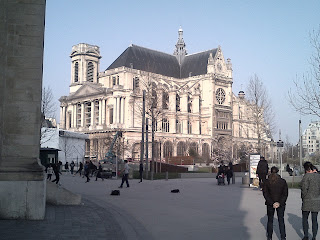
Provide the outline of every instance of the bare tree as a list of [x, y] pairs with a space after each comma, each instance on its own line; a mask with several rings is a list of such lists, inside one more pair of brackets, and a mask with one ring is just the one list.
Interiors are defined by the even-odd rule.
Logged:
[[[152, 159], [151, 170], [153, 173], [154, 159], [156, 151], [156, 146], [154, 138], [155, 132], [158, 125], [162, 119], [164, 110], [168, 107], [168, 101], [169, 101], [166, 89], [163, 84], [159, 84], [157, 78], [156, 74], [150, 72], [146, 72], [145, 74], [140, 76], [139, 83], [140, 88], [146, 91], [145, 98], [145, 114], [147, 118], [151, 119], [151, 130], [152, 136], [151, 140], [152, 144], [151, 146], [152, 150], [152, 156], [151, 154]], [[137, 109], [140, 116], [142, 112], [142, 103], [137, 105]]]
[[260, 151], [262, 146], [261, 145], [261, 140], [266, 137], [271, 136], [275, 129], [275, 122], [274, 117], [275, 117], [270, 99], [269, 98], [265, 87], [262, 82], [257, 75], [253, 75], [255, 76], [251, 77], [247, 89], [247, 96], [249, 103], [249, 108], [251, 112], [253, 123], [252, 130], [257, 134], [258, 144], [258, 151]]
[[301, 76], [297, 76], [294, 82], [295, 88], [289, 90], [289, 100], [294, 109], [300, 113], [304, 115], [314, 115], [320, 117], [320, 24], [318, 30], [314, 30], [310, 35], [310, 43], [314, 50], [314, 52], [310, 60], [310, 71], [306, 73]]
[[55, 119], [55, 115], [56, 109], [52, 91], [53, 90], [49, 87], [43, 87], [42, 91], [41, 108], [41, 127], [40, 144], [42, 144], [51, 140], [54, 135], [56, 126]]

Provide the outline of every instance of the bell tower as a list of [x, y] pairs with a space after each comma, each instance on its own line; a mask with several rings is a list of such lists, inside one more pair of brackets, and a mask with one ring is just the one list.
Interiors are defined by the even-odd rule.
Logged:
[[98, 79], [100, 59], [101, 58], [99, 46], [91, 45], [84, 43], [80, 43], [72, 47], [72, 52], [70, 56], [71, 60], [71, 78], [70, 93], [77, 91], [81, 86], [83, 84], [87, 82], [98, 83]]

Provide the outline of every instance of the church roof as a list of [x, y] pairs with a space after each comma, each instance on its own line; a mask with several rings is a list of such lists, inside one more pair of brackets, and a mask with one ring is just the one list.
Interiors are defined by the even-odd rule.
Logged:
[[132, 67], [136, 69], [144, 71], [151, 72], [163, 75], [176, 78], [185, 78], [189, 76], [190, 71], [192, 76], [206, 74], [207, 72], [207, 64], [210, 53], [215, 56], [217, 49], [214, 49], [199, 53], [190, 55], [186, 55], [183, 62], [181, 66], [180, 66], [176, 56], [162, 52], [153, 50], [135, 45], [131, 45], [105, 70], [108, 70], [125, 66], [129, 68]]

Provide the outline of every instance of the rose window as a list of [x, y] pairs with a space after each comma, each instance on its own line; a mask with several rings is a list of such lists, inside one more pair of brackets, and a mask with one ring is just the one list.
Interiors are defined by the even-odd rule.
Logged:
[[218, 88], [220, 89], [217, 89], [216, 94], [216, 98], [219, 104], [223, 104], [223, 103], [225, 100], [225, 92], [222, 88]]

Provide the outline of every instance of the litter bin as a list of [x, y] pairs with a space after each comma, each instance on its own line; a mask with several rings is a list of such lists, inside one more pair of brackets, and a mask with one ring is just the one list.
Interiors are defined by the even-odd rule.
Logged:
[[249, 175], [250, 174], [246, 173], [245, 174], [242, 178], [242, 184], [245, 185], [249, 185], [250, 184], [250, 180]]

